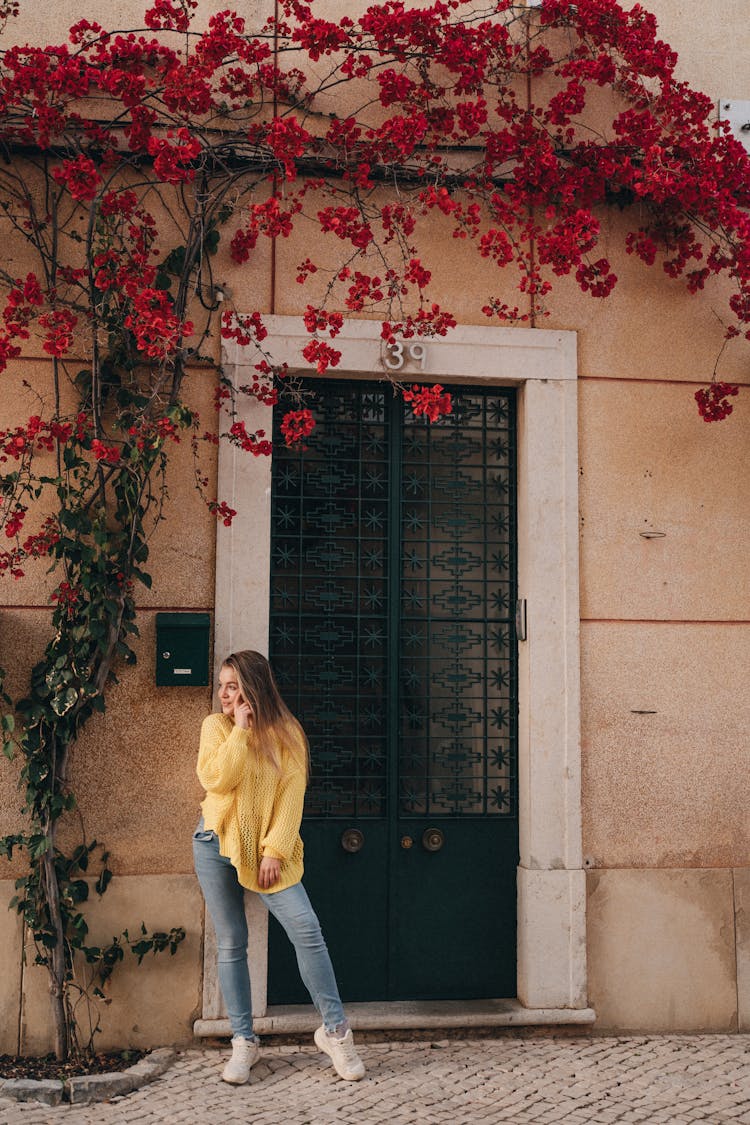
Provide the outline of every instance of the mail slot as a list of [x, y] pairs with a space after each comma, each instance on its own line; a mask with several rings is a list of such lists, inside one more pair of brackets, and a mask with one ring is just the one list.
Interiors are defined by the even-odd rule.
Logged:
[[207, 686], [209, 682], [209, 646], [210, 618], [208, 613], [185, 612], [181, 613], [160, 613], [156, 614], [156, 635], [157, 641], [156, 664], [156, 686]]

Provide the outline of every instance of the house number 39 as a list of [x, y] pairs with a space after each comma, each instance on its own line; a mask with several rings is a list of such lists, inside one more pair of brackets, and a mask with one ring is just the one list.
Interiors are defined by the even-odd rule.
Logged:
[[387, 354], [384, 361], [385, 365], [389, 370], [398, 371], [411, 362], [418, 364], [420, 370], [424, 370], [427, 353], [426, 345], [419, 343], [405, 344], [402, 340], [387, 345]]

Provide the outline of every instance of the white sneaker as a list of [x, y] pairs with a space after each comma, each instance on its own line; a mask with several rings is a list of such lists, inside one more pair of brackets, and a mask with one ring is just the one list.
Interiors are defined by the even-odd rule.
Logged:
[[357, 1081], [365, 1075], [365, 1068], [355, 1048], [352, 1031], [348, 1029], [344, 1038], [339, 1039], [327, 1033], [323, 1025], [314, 1032], [314, 1040], [319, 1049], [329, 1056], [338, 1074], [347, 1081]]
[[250, 1070], [260, 1057], [259, 1045], [256, 1041], [237, 1036], [232, 1039], [232, 1055], [225, 1067], [222, 1074], [222, 1079], [226, 1082], [233, 1084], [243, 1084], [248, 1081]]

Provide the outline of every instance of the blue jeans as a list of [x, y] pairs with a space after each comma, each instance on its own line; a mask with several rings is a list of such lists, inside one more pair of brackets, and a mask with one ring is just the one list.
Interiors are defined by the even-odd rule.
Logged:
[[[239, 883], [236, 870], [228, 858], [220, 855], [218, 838], [215, 833], [204, 831], [201, 820], [192, 838], [195, 869], [217, 937], [219, 982], [234, 1036], [253, 1039], [250, 982], [247, 961], [248, 932], [244, 906], [245, 889]], [[331, 961], [319, 923], [302, 883], [274, 893], [259, 894], [268, 909], [280, 923], [294, 946], [301, 977], [329, 1033], [344, 1025], [345, 1018]]]

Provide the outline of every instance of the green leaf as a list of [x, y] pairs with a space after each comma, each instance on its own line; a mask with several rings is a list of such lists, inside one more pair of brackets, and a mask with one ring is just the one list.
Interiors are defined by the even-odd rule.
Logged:
[[87, 900], [89, 896], [89, 888], [88, 883], [84, 880], [76, 880], [70, 883], [70, 888], [75, 902], [82, 902]]
[[136, 567], [133, 567], [132, 573], [147, 589], [151, 589], [153, 582], [152, 576], [148, 573]]
[[48, 852], [50, 843], [50, 842], [47, 836], [32, 838], [36, 840], [29, 848], [29, 854], [32, 859], [37, 859]]
[[164, 260], [161, 266], [161, 272], [174, 275], [178, 277], [182, 275], [185, 266], [186, 252], [186, 248], [184, 245], [173, 248]]
[[95, 885], [95, 890], [100, 896], [104, 894], [112, 878], [112, 872], [106, 867], [100, 874]]
[[51, 707], [58, 716], [63, 717], [75, 705], [78, 699], [78, 693], [75, 688], [69, 688], [51, 700]]

